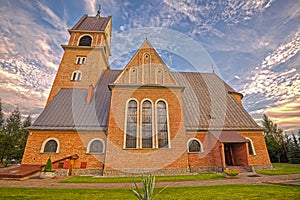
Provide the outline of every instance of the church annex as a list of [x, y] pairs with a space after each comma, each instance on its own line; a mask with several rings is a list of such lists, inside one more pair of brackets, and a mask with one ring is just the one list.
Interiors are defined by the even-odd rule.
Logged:
[[128, 63], [124, 63], [124, 70], [111, 70], [108, 60], [110, 55], [112, 22], [112, 17], [102, 17], [98, 13], [97, 17], [85, 15], [69, 30], [70, 38], [67, 45], [62, 45], [64, 53], [44, 110], [29, 129], [30, 132], [23, 158], [22, 165], [31, 164], [44, 165], [50, 155], [56, 172], [62, 175], [75, 175], [88, 174], [110, 176], [116, 176], [130, 174], [184, 174], [192, 172], [213, 171], [220, 171], [231, 166], [238, 166], [242, 168], [253, 169], [269, 168], [271, 166], [263, 135], [263, 130], [244, 109], [242, 103], [242, 94], [235, 91], [214, 73], [188, 72], [171, 72], [147, 39], [143, 43]]

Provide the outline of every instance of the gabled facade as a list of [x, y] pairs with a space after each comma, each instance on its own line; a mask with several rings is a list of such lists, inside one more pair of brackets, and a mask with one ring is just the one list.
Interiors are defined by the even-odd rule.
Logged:
[[62, 45], [65, 51], [50, 94], [45, 109], [30, 128], [30, 132], [22, 162], [22, 164], [44, 164], [50, 155], [56, 167], [61, 174], [92, 174], [112, 176], [136, 173], [141, 174], [149, 173], [154, 174], [185, 174], [190, 172], [211, 171], [219, 171], [231, 166], [242, 166], [246, 168], [267, 168], [271, 167], [263, 135], [263, 131], [245, 110], [242, 105], [242, 95], [231, 88], [214, 73], [184, 72], [171, 72], [147, 39], [137, 51], [123, 70], [111, 70], [108, 63], [110, 52], [111, 17], [92, 17], [84, 15], [70, 31], [70, 39], [68, 45]]

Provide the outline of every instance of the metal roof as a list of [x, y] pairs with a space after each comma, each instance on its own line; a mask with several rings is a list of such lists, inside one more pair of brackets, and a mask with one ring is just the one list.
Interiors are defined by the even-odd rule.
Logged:
[[104, 31], [108, 23], [111, 18], [112, 17], [100, 17], [98, 18], [93, 16], [89, 16], [86, 14], [77, 22], [71, 30], [81, 30], [98, 31]]
[[[229, 92], [235, 91], [215, 74], [211, 73], [183, 72], [170, 72], [173, 77], [184, 89], [182, 95], [182, 100], [184, 117], [186, 129], [191, 131], [206, 130], [261, 130], [261, 128]], [[34, 130], [107, 130], [111, 96], [108, 86], [115, 81], [122, 71], [116, 70], [104, 70], [95, 88], [93, 98], [90, 104], [86, 104], [86, 100], [88, 89], [77, 88], [61, 89], [57, 95], [41, 114], [29, 129]]]
[[44, 110], [41, 114], [29, 129], [40, 130], [107, 130], [107, 126], [109, 110], [110, 106], [110, 93], [108, 85], [114, 81], [121, 72], [122, 71], [115, 71], [105, 70], [100, 77], [98, 82], [94, 90], [94, 94], [92, 99], [90, 103], [86, 105], [86, 100], [88, 89], [80, 88], [64, 88], [60, 90], [60, 91], [51, 102]]

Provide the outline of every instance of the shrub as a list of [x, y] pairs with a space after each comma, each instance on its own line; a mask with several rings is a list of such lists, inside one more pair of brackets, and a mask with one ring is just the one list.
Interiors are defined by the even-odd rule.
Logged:
[[52, 170], [52, 164], [51, 157], [49, 156], [44, 170], [42, 171], [45, 172], [53, 172], [56, 170]]
[[238, 170], [233, 170], [227, 169], [229, 170], [224, 170], [224, 174], [225, 173], [229, 176], [236, 176], [240, 173], [239, 172]]

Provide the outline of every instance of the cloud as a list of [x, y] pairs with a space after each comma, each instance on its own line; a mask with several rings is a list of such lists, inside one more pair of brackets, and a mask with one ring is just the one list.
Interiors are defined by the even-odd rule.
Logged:
[[86, 9], [89, 13], [97, 13], [98, 7], [97, 0], [84, 0]]
[[67, 40], [68, 35], [66, 22], [54, 13], [46, 3], [20, 1], [14, 5], [11, 5], [10, 1], [2, 1], [0, 4], [1, 7], [0, 26], [0, 83], [1, 81], [0, 89], [3, 106], [5, 111], [15, 105], [19, 105], [21, 112], [36, 112], [43, 108], [46, 100], [63, 52], [60, 46]]
[[[300, 98], [300, 71], [299, 73], [300, 66], [298, 65], [291, 68], [286, 67], [289, 62], [291, 67], [291, 60], [299, 53], [300, 47], [300, 32], [296, 32], [290, 41], [281, 45], [274, 51], [265, 57], [260, 66], [253, 70], [251, 75], [247, 81], [248, 83], [244, 85], [242, 92], [245, 96], [246, 108], [254, 115], [266, 113], [280, 126], [287, 131], [291, 131], [293, 129], [300, 128], [300, 116], [299, 112]], [[260, 104], [264, 105], [260, 111], [261, 112], [254, 111]]]

